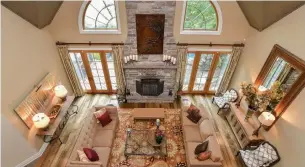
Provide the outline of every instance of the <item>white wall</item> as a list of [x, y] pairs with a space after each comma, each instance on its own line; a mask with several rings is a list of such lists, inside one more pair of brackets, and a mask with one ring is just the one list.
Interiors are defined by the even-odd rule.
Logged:
[[180, 34], [180, 29], [181, 21], [183, 20], [182, 15], [183, 5], [184, 1], [177, 1], [176, 6], [174, 25], [174, 34], [176, 42], [185, 43], [226, 43], [228, 44], [244, 42], [244, 39], [248, 36], [249, 32], [249, 25], [246, 19], [236, 1], [217, 1], [221, 9], [222, 13], [223, 22], [222, 31], [221, 35], [190, 35]]
[[111, 35], [104, 34], [79, 34], [78, 18], [80, 9], [83, 1], [64, 1], [54, 18], [52, 22], [49, 27], [49, 30], [54, 40], [64, 42], [89, 42], [89, 41], [93, 42], [114, 43], [125, 42], [127, 35], [127, 23], [125, 3], [123, 0], [118, 2], [119, 6], [120, 18], [120, 22], [122, 34], [109, 34]]
[[[254, 82], [269, 54], [274, 44], [278, 44], [292, 53], [304, 60], [305, 60], [304, 48], [305, 40], [305, 5], [268, 28], [261, 32], [257, 32], [246, 40], [246, 45], [235, 73], [232, 81], [231, 86], [238, 89], [241, 81]], [[278, 149], [282, 159], [277, 166], [280, 167], [301, 167], [305, 166], [305, 161], [303, 153], [305, 149], [305, 105], [304, 101], [305, 97], [305, 90], [304, 88], [282, 116], [276, 123], [269, 132], [265, 132], [264, 134], [267, 140], [274, 144]]]
[[[20, 163], [25, 158], [30, 157], [33, 152], [33, 150], [38, 151], [43, 143], [41, 139], [29, 132], [28, 128], [13, 110], [26, 96], [41, 79], [49, 72], [51, 72], [57, 76], [71, 93], [71, 89], [58, 54], [54, 41], [48, 31], [44, 30], [40, 30], [7, 9], [1, 5], [1, 19], [2, 23], [1, 28], [1, 45], [2, 49], [1, 54], [1, 85], [2, 92], [1, 107], [1, 117], [6, 119], [10, 122], [8, 123], [4, 120], [1, 133], [2, 139], [5, 143], [1, 144], [6, 146], [2, 148], [2, 166], [10, 167]], [[17, 154], [11, 154], [10, 149], [19, 153]]]

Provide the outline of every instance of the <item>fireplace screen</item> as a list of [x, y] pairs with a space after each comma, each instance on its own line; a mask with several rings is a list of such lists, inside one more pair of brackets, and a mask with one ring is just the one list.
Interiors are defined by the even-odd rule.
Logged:
[[136, 92], [143, 96], [157, 96], [163, 93], [164, 85], [164, 81], [160, 81], [160, 79], [141, 79], [139, 82], [137, 79], [136, 84]]

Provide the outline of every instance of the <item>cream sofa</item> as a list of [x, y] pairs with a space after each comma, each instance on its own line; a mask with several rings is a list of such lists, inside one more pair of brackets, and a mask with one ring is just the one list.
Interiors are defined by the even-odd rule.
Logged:
[[[222, 165], [221, 161], [223, 160], [223, 157], [218, 143], [216, 138], [214, 129], [212, 121], [210, 119], [210, 115], [205, 110], [204, 106], [200, 105], [198, 108], [200, 109], [200, 113], [202, 117], [200, 121], [196, 124], [192, 122], [186, 117], [188, 114], [186, 111], [188, 107], [184, 107], [181, 114], [182, 126], [184, 137], [184, 144], [185, 146], [187, 163], [188, 167], [221, 167]], [[196, 146], [206, 141], [208, 140], [209, 142], [207, 150], [209, 150], [212, 152], [211, 157], [215, 158], [219, 158], [221, 160], [218, 162], [214, 162], [210, 159], [204, 161], [200, 161], [196, 159], [196, 155], [194, 153]]]
[[[94, 106], [93, 108], [89, 109], [86, 117], [84, 121], [85, 121], [78, 138], [71, 154], [65, 167], [107, 167], [110, 156], [112, 145], [114, 139], [117, 126], [119, 122], [117, 108], [113, 106]], [[83, 150], [84, 147], [91, 148], [95, 150], [99, 156], [99, 161], [91, 162], [81, 162], [78, 157], [77, 150]], [[103, 128], [101, 124], [97, 123], [97, 120], [93, 114], [93, 112], [105, 107], [108, 112], [109, 112], [112, 122], [104, 127]]]

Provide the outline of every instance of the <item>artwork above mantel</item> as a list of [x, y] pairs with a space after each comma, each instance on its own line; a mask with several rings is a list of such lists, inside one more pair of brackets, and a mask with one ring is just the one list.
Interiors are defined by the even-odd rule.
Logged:
[[137, 44], [137, 50], [138, 54], [163, 54], [163, 47], [164, 33], [165, 15], [163, 14], [136, 14], [136, 24]]

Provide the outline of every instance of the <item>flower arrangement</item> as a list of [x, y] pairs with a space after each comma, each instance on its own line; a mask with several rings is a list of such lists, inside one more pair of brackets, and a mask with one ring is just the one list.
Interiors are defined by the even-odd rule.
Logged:
[[157, 129], [155, 133], [156, 142], [159, 144], [162, 142], [164, 135], [164, 134], [161, 130]]
[[265, 91], [259, 92], [252, 84], [242, 83], [241, 86], [242, 91], [244, 95], [245, 97], [246, 95], [246, 100], [249, 105], [249, 108], [255, 110], [262, 112], [263, 112], [266, 110], [273, 111], [277, 104], [278, 104], [285, 94], [280, 82], [279, 81], [275, 81], [270, 89]]
[[275, 81], [271, 87], [270, 90], [265, 91], [263, 95], [261, 96], [260, 97], [260, 101], [264, 101], [264, 106], [261, 107], [264, 107], [264, 111], [266, 109], [270, 111], [273, 111], [278, 103], [279, 103], [282, 98], [284, 97], [285, 93], [282, 87], [281, 88], [281, 83], [279, 81]]
[[247, 98], [245, 99], [248, 104], [250, 109], [255, 110], [257, 109], [259, 105], [258, 106], [259, 102], [257, 96], [257, 92], [258, 92], [256, 88], [251, 84], [248, 84], [244, 82], [241, 84], [241, 88], [243, 95]]

